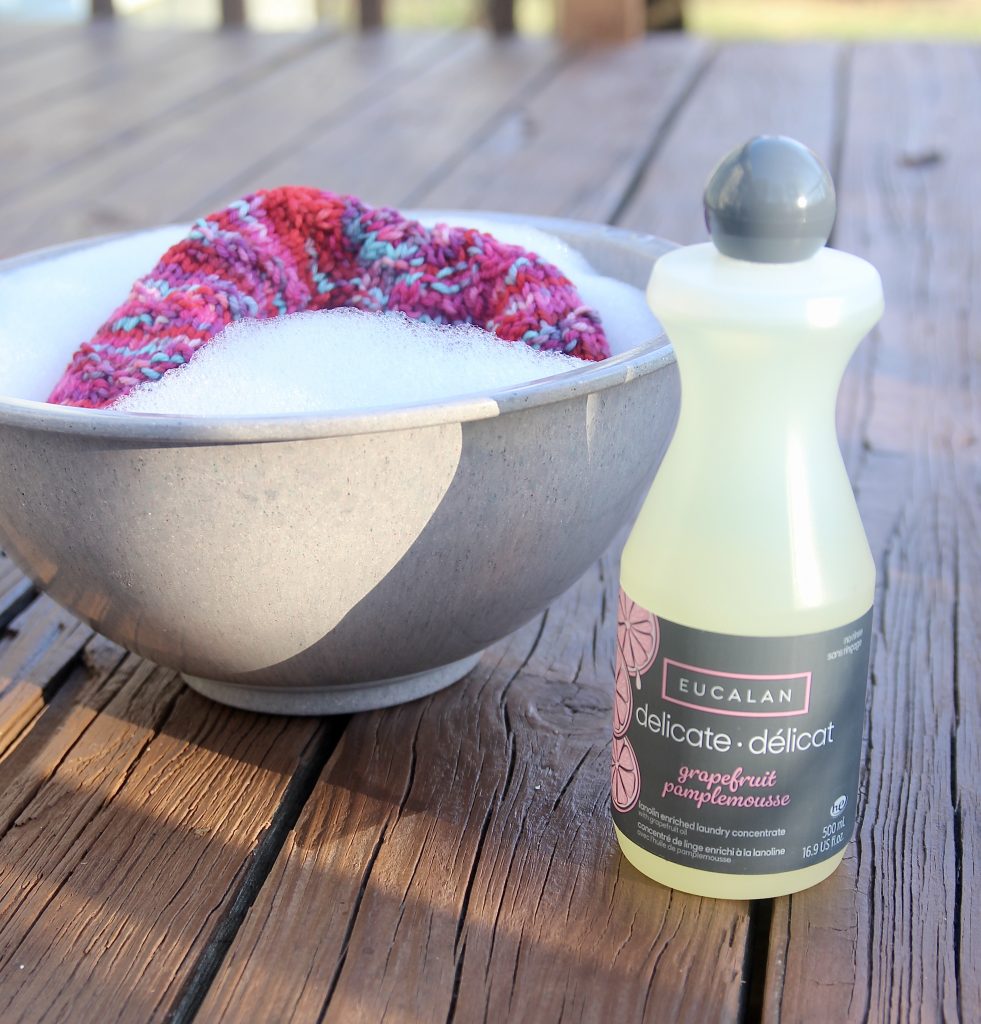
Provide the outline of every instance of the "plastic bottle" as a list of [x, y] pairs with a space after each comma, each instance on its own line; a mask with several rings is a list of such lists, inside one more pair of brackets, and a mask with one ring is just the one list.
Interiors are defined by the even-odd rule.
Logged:
[[622, 554], [613, 750], [614, 825], [623, 853], [639, 870], [670, 887], [715, 898], [763, 898], [799, 891], [825, 879], [836, 867], [853, 832], [867, 680], [875, 568], [838, 446], [834, 410], [842, 373], [858, 342], [882, 315], [880, 276], [866, 261], [825, 247], [835, 216], [834, 188], [827, 171], [812, 152], [789, 138], [755, 137], [721, 161], [705, 190], [706, 218], [714, 242], [677, 249], [657, 261], [648, 288], [649, 302], [675, 346], [682, 383], [681, 415], [667, 454]]

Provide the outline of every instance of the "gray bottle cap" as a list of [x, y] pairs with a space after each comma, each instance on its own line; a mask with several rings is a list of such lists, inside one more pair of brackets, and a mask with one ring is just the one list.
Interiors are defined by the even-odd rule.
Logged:
[[748, 261], [770, 263], [796, 262], [811, 257], [825, 245], [830, 235], [836, 212], [835, 190], [830, 174], [817, 156], [808, 148], [795, 140], [781, 136], [757, 136], [731, 152], [722, 160], [711, 176], [704, 194], [706, 224], [716, 247], [725, 255]]

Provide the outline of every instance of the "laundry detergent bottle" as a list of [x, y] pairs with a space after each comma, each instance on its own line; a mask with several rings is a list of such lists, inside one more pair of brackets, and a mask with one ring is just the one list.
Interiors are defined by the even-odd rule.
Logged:
[[682, 388], [681, 414], [667, 454], [622, 554], [615, 681], [612, 796], [615, 831], [625, 857], [644, 874], [672, 888], [710, 897], [748, 899], [783, 895], [817, 884], [835, 869], [854, 830], [870, 648], [875, 568], [836, 438], [835, 407], [841, 376], [854, 349], [883, 313], [882, 287], [876, 269], [860, 258], [825, 247], [835, 218], [835, 192], [829, 173], [810, 150], [789, 138], [760, 136], [731, 152], [714, 171], [704, 195], [711, 242], [675, 249], [656, 261], [647, 296], [676, 350]]

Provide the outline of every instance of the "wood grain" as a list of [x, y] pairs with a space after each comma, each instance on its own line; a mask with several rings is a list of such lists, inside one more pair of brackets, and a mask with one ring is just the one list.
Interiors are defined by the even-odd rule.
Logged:
[[839, 184], [840, 209], [835, 244], [866, 256], [881, 270], [886, 294], [887, 314], [852, 366], [843, 394], [845, 450], [879, 570], [877, 633], [875, 639], [863, 809], [856, 842], [842, 870], [817, 889], [776, 902], [764, 1018], [793, 1021], [977, 1020], [981, 1015], [977, 947], [979, 762], [977, 742], [978, 498], [981, 487], [976, 441], [981, 432], [977, 400], [978, 221], [961, 203], [975, 178], [980, 151], [976, 132], [965, 132], [962, 112], [975, 119], [981, 94], [976, 54], [963, 47], [861, 47], [854, 56]]
[[741, 43], [726, 45], [688, 98], [667, 132], [662, 135], [647, 169], [615, 219], [620, 224], [686, 244], [707, 240], [702, 207], [702, 193], [713, 168], [730, 149], [756, 134], [787, 134], [807, 144], [829, 164], [833, 162], [838, 75], [841, 48], [835, 44], [811, 43], [786, 47], [770, 43]]
[[26, 21], [7, 19], [0, 26], [0, 53], [8, 66], [23, 60], [30, 59], [41, 50], [65, 45], [75, 33], [71, 28], [66, 32], [62, 27], [42, 21]]
[[118, 68], [132, 67], [132, 60], [151, 54], [165, 42], [168, 33], [150, 33], [114, 24], [98, 24], [79, 30], [63, 32], [57, 46], [37, 46], [28, 40], [20, 60], [0, 62], [0, 118], [37, 116], [49, 103], [56, 104], [61, 97], [113, 75]]
[[0, 143], [5, 158], [0, 163], [0, 207], [14, 207], [45, 178], [57, 178], [65, 187], [70, 181], [70, 174], [88, 160], [109, 161], [123, 149], [129, 149], [172, 119], [187, 116], [223, 93], [231, 92], [266, 68], [327, 42], [320, 34], [307, 39], [281, 34], [231, 33], [217, 55], [209, 33], [124, 32], [112, 48], [104, 47], [100, 37], [84, 36], [89, 51], [99, 60], [99, 72], [72, 89], [62, 89], [47, 99], [43, 119], [32, 104], [1, 114], [4, 129]]
[[514, 103], [505, 107], [485, 135], [459, 154], [459, 160], [424, 179], [404, 200], [412, 205], [451, 209], [479, 208], [603, 221], [610, 220], [649, 158], [650, 151], [678, 104], [684, 100], [711, 57], [711, 49], [701, 40], [680, 36], [652, 37], [623, 46], [592, 49], [570, 58], [542, 88], [524, 92]]
[[[132, 229], [195, 216], [213, 208], [217, 194], [230, 199], [241, 193], [230, 183], [238, 180], [243, 168], [277, 157], [302, 143], [313, 130], [345, 111], [353, 117], [359, 106], [376, 93], [406, 79], [422, 67], [440, 35], [424, 34], [408, 37], [345, 37], [333, 43], [324, 35], [292, 59], [249, 68], [248, 76], [227, 86], [213, 86], [182, 116], [153, 123], [127, 146], [106, 147], [62, 176], [40, 182], [18, 201], [2, 243], [8, 252], [89, 235]], [[212, 51], [206, 58], [215, 78], [225, 82], [223, 35], [210, 36]], [[124, 94], [118, 103], [128, 104]]]
[[981, 515], [976, 183], [980, 61], [969, 47], [867, 46], [727, 44], [718, 52], [682, 36], [572, 54], [524, 43], [498, 52], [483, 35], [252, 41], [236, 33], [204, 35], [178, 54], [165, 39], [106, 49], [103, 34], [2, 27], [0, 123], [0, 194], [6, 250], [202, 212], [260, 181], [279, 184], [291, 172], [402, 204], [487, 207], [611, 220], [685, 241], [703, 238], [699, 190], [721, 152], [759, 130], [797, 134], [840, 170], [837, 245], [866, 255], [883, 270], [889, 313], [849, 368], [839, 410], [840, 437], [881, 572], [861, 824], [841, 870], [816, 890], [773, 902], [767, 955], [765, 908], [698, 900], [648, 884], [617, 856], [606, 810], [613, 563], [608, 557], [538, 620], [489, 652], [466, 682], [424, 702], [355, 718], [321, 774], [339, 724], [264, 719], [219, 708], [183, 691], [172, 674], [127, 655], [46, 600], [0, 555], [0, 1020], [6, 1021], [340, 1021], [601, 1020], [972, 1021], [981, 1018], [981, 713], [975, 685], [981, 671]]
[[102, 636], [94, 635], [82, 650], [81, 655], [71, 664], [59, 686], [50, 688], [41, 712], [15, 747], [7, 751], [0, 765], [0, 837], [4, 834], [62, 762], [66, 754], [118, 692], [139, 660], [131, 655], [132, 663], [126, 670], [117, 671], [128, 653]]
[[36, 600], [9, 624], [7, 633], [0, 640], [0, 759], [13, 749], [42, 711], [46, 700], [92, 635], [92, 631], [46, 597]]
[[377, 90], [372, 98], [323, 125], [308, 131], [301, 143], [244, 172], [226, 186], [221, 202], [256, 187], [273, 187], [291, 182], [315, 185], [335, 192], [356, 194], [367, 201], [404, 206], [423, 184], [439, 177], [474, 146], [507, 105], [535, 92], [555, 72], [560, 55], [555, 45], [545, 40], [514, 38], [490, 44], [482, 32], [455, 33], [451, 44], [428, 56], [426, 67], [394, 89]]
[[35, 593], [33, 586], [4, 554], [0, 551], [0, 632], [27, 606]]
[[[958, 1009], [962, 1021], [981, 1018], [981, 936], [976, 922], [981, 921], [981, 702], [978, 698], [977, 682], [981, 677], [981, 556], [978, 540], [981, 535], [981, 500], [977, 480], [977, 429], [970, 440], [966, 431], [961, 437], [962, 450], [973, 445], [973, 474], [965, 467], [957, 471], [967, 483], [961, 492], [969, 497], [963, 510], [956, 554], [955, 661], [955, 730], [952, 749], [954, 756], [954, 839], [959, 858], [955, 910], [957, 946], [956, 976]], [[981, 415], [978, 398], [981, 390], [976, 357], [966, 377], [969, 385], [969, 421], [977, 425]], [[979, 338], [979, 326], [974, 312], [969, 321], [967, 338]]]
[[[200, 1013], [207, 1021], [426, 1021], [439, 1020], [590, 1021], [658, 1019], [735, 1020], [738, 1014], [747, 921], [746, 906], [687, 897], [655, 886], [627, 865], [616, 850], [608, 815], [610, 682], [616, 578], [614, 562], [608, 557], [539, 619], [489, 651], [468, 679], [429, 700], [354, 718], [238, 936]], [[289, 959], [276, 955], [288, 943]]]
[[117, 693], [91, 721], [0, 840], [0, 1016], [5, 1021], [150, 1021], [166, 1019], [193, 978], [196, 959], [218, 933], [249, 878], [249, 867], [273, 823], [290, 779], [308, 770], [311, 757], [319, 769], [323, 740], [329, 728], [315, 721], [254, 716], [219, 707], [184, 689], [175, 674], [131, 657], [116, 672]]

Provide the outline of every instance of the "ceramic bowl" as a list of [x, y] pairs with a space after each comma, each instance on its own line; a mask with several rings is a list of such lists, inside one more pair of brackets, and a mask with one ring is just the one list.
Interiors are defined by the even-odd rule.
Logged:
[[[194, 689], [229, 705], [273, 713], [326, 714], [386, 706], [428, 694], [464, 676], [487, 647], [539, 614], [595, 561], [634, 514], [650, 485], [676, 418], [680, 392], [673, 353], [661, 336], [614, 359], [504, 391], [422, 405], [320, 416], [220, 418], [124, 414], [0, 398], [0, 545], [43, 591], [108, 638], [162, 665], [179, 670]], [[592, 224], [536, 219], [529, 223], [565, 238], [603, 273], [643, 286], [655, 258], [671, 246], [658, 239]], [[0, 263], [0, 273], [66, 251], [64, 247]]]

